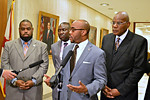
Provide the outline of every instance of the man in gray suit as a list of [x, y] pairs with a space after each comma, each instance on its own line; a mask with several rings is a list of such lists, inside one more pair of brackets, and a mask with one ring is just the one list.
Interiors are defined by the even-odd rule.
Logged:
[[[61, 61], [62, 61], [63, 49], [71, 43], [69, 39], [69, 35], [70, 25], [68, 22], [63, 22], [59, 25], [58, 30], [58, 35], [60, 39], [59, 41], [51, 45], [53, 46], [51, 46], [52, 52], [52, 56], [53, 62], [55, 69], [55, 73], [57, 72], [60, 67]], [[53, 100], [58, 100], [58, 96], [59, 96], [58, 94], [57, 87], [53, 89], [52, 94]], [[46, 75], [44, 75], [47, 79], [45, 81], [46, 84], [49, 85], [50, 77]], [[60, 81], [62, 81], [61, 79]]]
[[45, 62], [41, 64], [29, 69], [23, 71], [18, 74], [17, 77], [10, 81], [7, 81], [6, 86], [6, 100], [42, 100], [43, 90], [42, 83], [44, 74], [47, 72], [49, 62], [48, 58], [47, 45], [44, 43], [43, 42], [32, 39], [33, 33], [33, 28], [32, 24], [29, 20], [25, 19], [20, 22], [19, 27], [20, 38], [17, 39], [12, 41], [6, 42], [3, 54], [2, 53], [1, 64], [2, 68], [7, 69], [19, 71], [21, 69], [26, 68], [31, 64], [37, 61], [42, 60]]
[[79, 47], [77, 50], [77, 54], [75, 64], [75, 66], [71, 74], [70, 67], [70, 59], [64, 68], [62, 72], [63, 72], [63, 84], [62, 91], [60, 95], [61, 100], [98, 100], [97, 94], [105, 85], [107, 81], [106, 69], [105, 62], [105, 55], [104, 51], [94, 45], [88, 41], [88, 35], [90, 28], [90, 27], [89, 23], [85, 20], [77, 20], [72, 23], [70, 33], [69, 40], [74, 44], [71, 44], [64, 49], [63, 59], [66, 56], [69, 51], [73, 49], [75, 45], [78, 45]]

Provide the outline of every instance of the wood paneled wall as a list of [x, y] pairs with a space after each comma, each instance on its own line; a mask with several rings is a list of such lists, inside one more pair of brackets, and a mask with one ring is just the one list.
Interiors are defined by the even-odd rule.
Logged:
[[7, 22], [7, 0], [0, 0], [0, 57], [1, 55], [1, 51], [4, 37], [5, 30]]

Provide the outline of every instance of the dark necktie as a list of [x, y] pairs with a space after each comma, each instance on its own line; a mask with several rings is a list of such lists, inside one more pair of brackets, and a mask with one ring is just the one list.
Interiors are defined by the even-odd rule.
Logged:
[[64, 49], [68, 44], [69, 43], [64, 43]]
[[119, 46], [119, 44], [120, 38], [118, 37], [116, 42], [115, 43], [115, 50], [117, 50]]
[[80, 46], [76, 45], [74, 50], [73, 53], [73, 54], [70, 61], [70, 76], [75, 66], [76, 57], [77, 53], [77, 48]]

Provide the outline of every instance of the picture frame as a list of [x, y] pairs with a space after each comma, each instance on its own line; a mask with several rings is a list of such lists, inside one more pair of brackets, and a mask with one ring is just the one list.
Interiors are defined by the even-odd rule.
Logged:
[[41, 11], [39, 11], [38, 27], [37, 41], [38, 40], [39, 40], [47, 44], [47, 46], [48, 54], [51, 55], [51, 45], [56, 42], [57, 42], [58, 36], [58, 30], [57, 32], [58, 28], [59, 20], [59, 16], [58, 16], [51, 14]]
[[70, 19], [70, 26], [75, 20], [74, 19]]
[[103, 37], [108, 34], [109, 34], [109, 30], [104, 28], [101, 28], [100, 33], [100, 44], [99, 46], [101, 49]]
[[89, 41], [95, 45], [96, 45], [97, 33], [97, 28], [93, 26], [90, 26], [90, 31], [88, 35], [88, 37]]

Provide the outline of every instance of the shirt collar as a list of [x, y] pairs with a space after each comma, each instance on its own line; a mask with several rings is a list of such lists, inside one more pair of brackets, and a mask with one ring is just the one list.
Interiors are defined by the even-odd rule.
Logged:
[[127, 29], [125, 33], [120, 36], [117, 35], [115, 40], [117, 41], [118, 36], [122, 42], [125, 38], [129, 30]]
[[84, 49], [88, 43], [88, 39], [86, 39], [86, 40], [78, 44], [79, 48], [80, 49]]
[[[25, 41], [20, 38], [21, 40], [22, 45], [24, 45], [24, 43]], [[28, 44], [29, 46], [32, 40], [31, 38], [28, 42]]]

